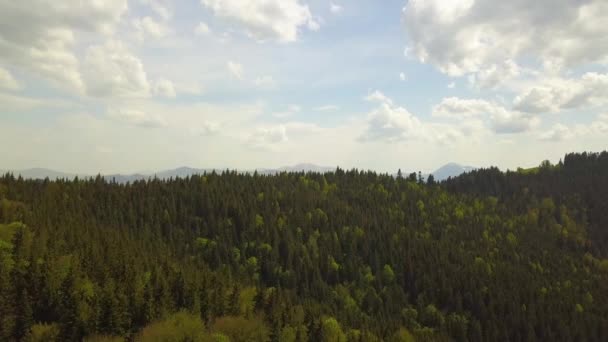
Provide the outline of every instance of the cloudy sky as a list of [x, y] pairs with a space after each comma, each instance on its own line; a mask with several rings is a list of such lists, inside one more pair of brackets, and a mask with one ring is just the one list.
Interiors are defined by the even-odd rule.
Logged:
[[430, 171], [448, 162], [506, 168], [537, 165], [542, 159], [558, 160], [566, 151], [605, 150], [608, 144], [608, 2], [604, 0], [212, 0], [30, 0], [22, 1], [0, 0], [0, 170], [45, 167], [70, 172], [101, 173], [148, 171], [182, 166], [243, 168], [276, 167], [304, 162], [389, 171], [398, 169]]

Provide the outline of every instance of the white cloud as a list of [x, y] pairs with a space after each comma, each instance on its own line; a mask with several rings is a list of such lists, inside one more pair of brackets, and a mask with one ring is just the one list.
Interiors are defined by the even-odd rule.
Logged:
[[313, 108], [315, 111], [326, 112], [339, 110], [339, 106], [333, 105], [325, 105], [321, 106]]
[[82, 91], [84, 87], [80, 76], [78, 59], [74, 52], [75, 32], [111, 34], [122, 16], [127, 10], [127, 0], [89, 1], [70, 0], [62, 1], [30, 0], [32, 1], [0, 1], [0, 61], [13, 65], [33, 73], [71, 90]]
[[121, 122], [136, 126], [148, 128], [154, 128], [163, 127], [167, 125], [166, 121], [161, 117], [157, 115], [151, 115], [139, 110], [113, 108], [108, 110], [107, 116], [112, 119]]
[[251, 147], [264, 149], [275, 150], [282, 144], [288, 141], [287, 130], [285, 125], [276, 125], [278, 126], [265, 127], [261, 127], [257, 129], [254, 133], [249, 136], [247, 142]]
[[2, 106], [3, 113], [8, 114], [15, 114], [14, 112], [26, 111], [33, 109], [47, 109], [45, 110], [61, 108], [64, 110], [67, 108], [73, 109], [78, 106], [72, 102], [70, 102], [58, 99], [38, 98], [23, 96], [0, 92], [0, 102]]
[[599, 136], [604, 136], [608, 131], [608, 114], [601, 114], [591, 123], [586, 125], [584, 124], [577, 124], [569, 126], [559, 123], [555, 124], [547, 131], [541, 133], [539, 137], [540, 140], [551, 141], [555, 142], [569, 140], [586, 136], [594, 135]]
[[553, 126], [550, 130], [545, 132], [540, 135], [541, 140], [553, 141], [557, 141], [568, 140], [573, 138], [577, 135], [573, 130], [566, 126], [558, 123]]
[[406, 79], [406, 77], [405, 73], [401, 72], [399, 75], [399, 77], [401, 81], [405, 81]]
[[469, 83], [474, 87], [482, 89], [493, 89], [500, 85], [501, 83], [514, 78], [521, 74], [520, 68], [513, 60], [507, 60], [499, 65], [495, 64], [491, 65], [475, 74], [471, 74], [469, 77]]
[[20, 90], [24, 87], [19, 83], [8, 70], [4, 69], [0, 67], [0, 89], [13, 91]]
[[535, 86], [525, 92], [521, 95], [515, 98], [514, 103], [515, 109], [531, 113], [554, 112], [569, 109], [577, 109], [589, 107], [600, 106], [608, 104], [608, 74], [603, 74], [592, 72], [588, 72], [578, 79], [565, 79], [557, 78], [546, 80], [543, 84]]
[[594, 132], [601, 133], [608, 133], [608, 113], [606, 113], [598, 116], [597, 120], [592, 123], [591, 127]]
[[211, 31], [208, 25], [204, 22], [199, 22], [199, 23], [195, 28], [194, 30], [195, 34], [202, 36], [207, 35], [211, 33]]
[[469, 119], [475, 117], [487, 118], [490, 121], [493, 128], [496, 133], [518, 133], [527, 131], [533, 128], [539, 123], [539, 119], [530, 115], [516, 111], [509, 110], [498, 104], [480, 99], [462, 99], [455, 97], [445, 98], [437, 105], [432, 108], [432, 116], [437, 117], [455, 119]]
[[300, 0], [250, 0], [246, 1], [238, 0], [201, 0], [202, 5], [208, 8], [218, 17], [226, 19], [229, 21], [243, 26], [247, 34], [258, 40], [275, 40], [283, 42], [291, 42], [296, 41], [301, 27], [305, 26], [312, 30], [316, 30], [320, 27], [318, 23], [313, 17], [308, 6], [300, 3]]
[[285, 111], [275, 113], [272, 115], [278, 118], [286, 118], [298, 113], [301, 111], [301, 107], [297, 105], [293, 104], [291, 105], [289, 105]]
[[215, 122], [205, 121], [197, 127], [194, 131], [196, 135], [207, 136], [211, 136], [220, 133], [220, 126], [219, 124]]
[[242, 64], [237, 63], [232, 61], [228, 61], [227, 63], [227, 67], [230, 74], [236, 78], [242, 80], [243, 78], [243, 72], [244, 72]]
[[471, 0], [410, 0], [403, 9], [403, 19], [409, 39], [409, 52], [423, 62], [432, 64], [448, 75], [459, 76], [472, 73], [477, 74], [477, 79], [491, 87], [516, 73], [517, 65], [527, 60], [533, 63], [542, 64], [554, 70], [598, 62], [606, 59], [608, 55], [608, 27], [605, 23], [608, 13], [608, 3], [603, 0], [547, 0], [525, 1]]
[[420, 120], [413, 115], [404, 108], [400, 107], [393, 107], [388, 103], [381, 103], [380, 107], [371, 112], [368, 117], [368, 126], [366, 131], [362, 137], [362, 140], [371, 141], [377, 140], [386, 141], [395, 141], [416, 138], [424, 138], [425, 130]]
[[98, 45], [90, 47], [87, 52], [84, 63], [83, 74], [86, 84], [87, 93], [92, 96], [101, 97], [145, 97], [149, 95], [150, 88], [142, 62], [127, 49], [121, 42], [115, 41], [110, 41], [103, 45]]
[[341, 5], [336, 4], [332, 2], [331, 4], [330, 2], [330, 11], [335, 14], [342, 12], [343, 8]]
[[385, 95], [381, 92], [377, 90], [376, 90], [365, 97], [365, 100], [370, 102], [385, 103], [391, 105], [393, 104], [392, 100]]
[[166, 23], [158, 21], [148, 16], [142, 18], [138, 18], [133, 20], [133, 25], [137, 33], [140, 40], [142, 40], [146, 37], [150, 37], [156, 39], [162, 38], [166, 36], [170, 33], [170, 29]]
[[143, 3], [148, 5], [160, 18], [164, 20], [168, 20], [172, 15], [172, 11], [166, 3], [168, 1], [156, 0], [139, 0]]
[[155, 82], [153, 87], [153, 91], [155, 95], [163, 96], [169, 98], [175, 98], [176, 96], [176, 91], [174, 86], [172, 82], [168, 80], [164, 79], [160, 79]]
[[456, 85], [455, 82], [452, 82], [448, 84], [447, 87], [447, 88], [452, 89], [454, 89]]
[[455, 97], [451, 97], [447, 98], [444, 98], [439, 104], [434, 106], [432, 110], [432, 115], [436, 117], [440, 117], [457, 119], [466, 118], [488, 114], [494, 111], [496, 107], [495, 105], [484, 100], [474, 99], [462, 99]]
[[359, 141], [372, 141], [395, 142], [409, 140], [418, 140], [443, 144], [447, 144], [462, 140], [466, 138], [477, 139], [477, 137], [485, 128], [478, 121], [464, 122], [460, 125], [424, 122], [404, 108], [394, 105], [392, 100], [380, 92], [378, 90], [365, 98], [370, 101], [378, 102], [380, 105], [369, 113], [367, 119], [366, 128], [363, 134], [359, 137]]

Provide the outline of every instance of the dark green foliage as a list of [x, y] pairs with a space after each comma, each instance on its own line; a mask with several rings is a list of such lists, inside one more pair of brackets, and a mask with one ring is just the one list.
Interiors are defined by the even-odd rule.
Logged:
[[68, 181], [40, 181], [17, 179], [9, 175], [0, 178], [0, 341], [56, 336], [63, 341], [79, 341], [88, 336], [103, 340], [111, 336], [135, 339], [221, 340], [298, 341], [392, 341], [425, 340], [448, 341], [566, 340], [603, 341], [608, 333], [608, 263], [603, 252], [608, 250], [608, 197], [607, 154], [567, 155], [563, 163], [554, 166], [546, 163], [532, 172], [502, 173], [494, 169], [477, 171], [440, 184], [414, 173], [405, 178], [366, 172], [340, 170], [325, 174], [284, 173], [272, 176], [231, 172], [194, 176], [184, 179], [139, 181], [132, 184], [107, 183], [102, 178]]

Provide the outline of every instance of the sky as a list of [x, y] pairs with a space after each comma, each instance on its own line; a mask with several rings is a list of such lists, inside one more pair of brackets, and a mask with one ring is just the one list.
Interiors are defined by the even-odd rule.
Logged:
[[450, 161], [478, 167], [495, 166], [505, 169], [534, 166], [546, 159], [556, 162], [568, 151], [600, 151], [608, 148], [608, 24], [608, 2], [604, 0], [332, 0], [62, 0], [0, 0], [0, 169], [48, 168], [73, 173], [125, 173], [164, 170], [182, 166], [245, 169], [278, 167], [302, 163], [393, 172], [398, 169], [428, 172]]

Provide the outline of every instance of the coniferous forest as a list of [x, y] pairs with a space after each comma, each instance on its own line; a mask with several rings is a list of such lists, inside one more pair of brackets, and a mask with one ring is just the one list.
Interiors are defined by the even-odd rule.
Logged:
[[98, 178], [65, 180], [25, 180], [8, 173], [0, 178], [0, 341], [494, 341], [606, 341], [608, 337], [608, 152], [568, 154], [557, 165], [545, 161], [537, 168], [505, 172], [494, 168], [477, 170], [439, 183], [416, 174], [395, 176], [340, 168], [328, 173], [280, 173], [276, 175], [247, 174], [228, 171], [167, 180], [154, 179], [123, 184]]

